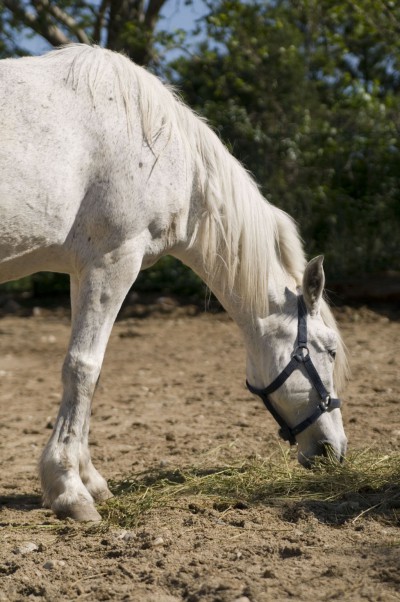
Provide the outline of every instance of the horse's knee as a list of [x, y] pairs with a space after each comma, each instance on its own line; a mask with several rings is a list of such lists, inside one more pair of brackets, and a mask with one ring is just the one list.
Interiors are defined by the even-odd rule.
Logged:
[[62, 379], [64, 386], [67, 386], [74, 382], [81, 390], [86, 390], [87, 394], [91, 395], [94, 390], [100, 374], [100, 362], [97, 362], [94, 358], [90, 358], [75, 354], [69, 353], [65, 358], [62, 370]]

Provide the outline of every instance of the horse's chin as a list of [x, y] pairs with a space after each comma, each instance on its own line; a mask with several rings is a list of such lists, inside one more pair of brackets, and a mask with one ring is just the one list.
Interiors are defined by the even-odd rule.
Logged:
[[315, 467], [317, 459], [323, 457], [328, 458], [334, 462], [336, 461], [342, 463], [345, 458], [347, 447], [347, 439], [345, 438], [339, 443], [333, 443], [329, 441], [320, 441], [313, 446], [312, 449], [302, 450], [299, 446], [298, 457], [299, 464], [308, 469]]

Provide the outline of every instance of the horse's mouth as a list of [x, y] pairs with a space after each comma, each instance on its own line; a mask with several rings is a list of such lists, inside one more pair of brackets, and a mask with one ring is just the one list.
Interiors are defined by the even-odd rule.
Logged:
[[347, 445], [342, 447], [344, 448], [338, 451], [330, 442], [326, 441], [322, 441], [317, 443], [317, 449], [310, 455], [302, 453], [303, 452], [299, 451], [298, 458], [299, 463], [304, 467], [308, 469], [311, 469], [315, 467], [319, 458], [327, 458], [330, 462], [335, 463], [344, 463], [346, 450]]

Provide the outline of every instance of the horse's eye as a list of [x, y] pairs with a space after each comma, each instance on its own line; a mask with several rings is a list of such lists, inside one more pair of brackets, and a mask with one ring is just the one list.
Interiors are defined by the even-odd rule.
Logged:
[[328, 350], [329, 355], [334, 359], [336, 358], [336, 350]]

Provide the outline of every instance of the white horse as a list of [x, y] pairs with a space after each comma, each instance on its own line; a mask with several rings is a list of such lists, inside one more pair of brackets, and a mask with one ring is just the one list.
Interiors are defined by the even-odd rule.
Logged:
[[[53, 432], [40, 460], [40, 473], [45, 503], [59, 516], [85, 521], [101, 519], [93, 503], [111, 496], [105, 480], [92, 465], [88, 445], [91, 403], [110, 332], [122, 302], [141, 269], [149, 267], [166, 253], [177, 257], [201, 276], [242, 330], [248, 354], [247, 377], [250, 389], [262, 396], [292, 442], [297, 442], [300, 462], [306, 464], [328, 444], [339, 459], [344, 456], [347, 444], [338, 403], [329, 405], [345, 379], [345, 353], [330, 310], [322, 298], [324, 279], [321, 257], [306, 264], [300, 239], [291, 218], [263, 198], [251, 177], [229, 153], [214, 133], [156, 78], [121, 55], [103, 49], [74, 44], [37, 58], [8, 59], [0, 62], [0, 282], [4, 282], [43, 270], [70, 274], [72, 316], [71, 337], [62, 370], [63, 396]], [[305, 364], [304, 359], [311, 360], [319, 385]], [[280, 375], [273, 392], [262, 389]], [[289, 361], [292, 376], [281, 378]]]

